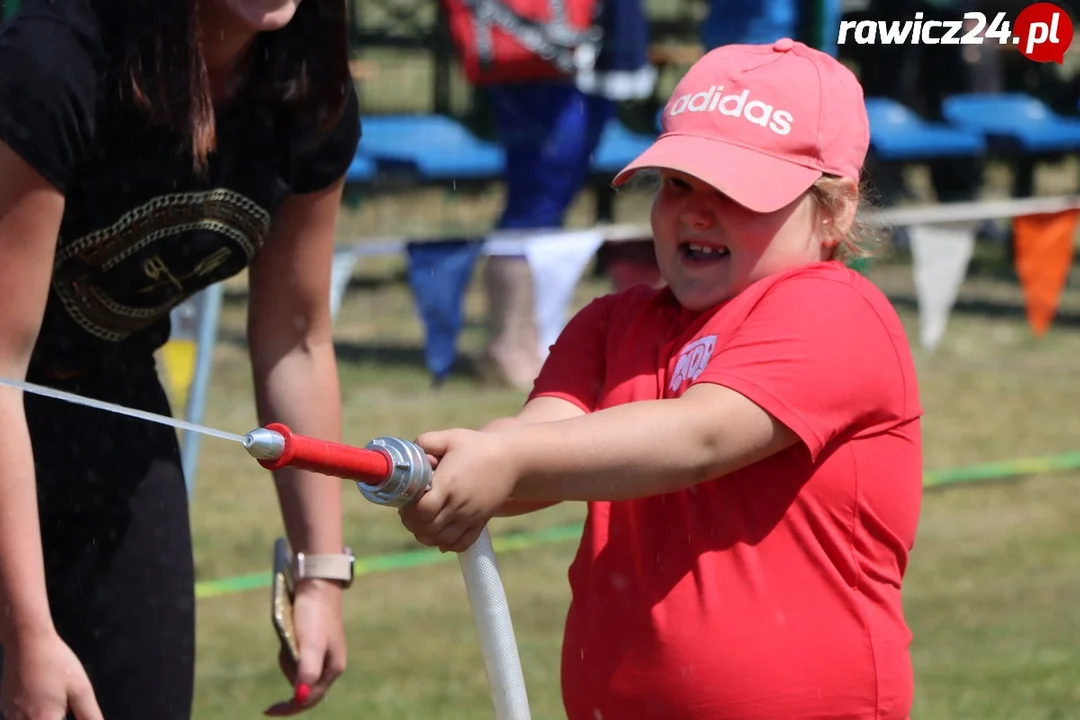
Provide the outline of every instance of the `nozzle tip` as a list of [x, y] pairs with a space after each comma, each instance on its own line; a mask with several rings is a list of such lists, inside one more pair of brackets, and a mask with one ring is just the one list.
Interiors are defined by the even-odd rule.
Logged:
[[258, 428], [244, 435], [242, 445], [252, 457], [258, 460], [274, 460], [282, 456], [285, 449], [285, 439], [279, 432], [265, 428]]

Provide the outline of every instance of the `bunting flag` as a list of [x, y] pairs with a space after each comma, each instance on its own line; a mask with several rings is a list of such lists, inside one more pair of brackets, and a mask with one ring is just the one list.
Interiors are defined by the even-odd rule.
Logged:
[[335, 247], [332, 264], [330, 298], [331, 317], [335, 321], [345, 293], [359, 258], [359, 254], [355, 246]]
[[185, 407], [194, 377], [197, 358], [197, 339], [199, 316], [200, 297], [196, 295], [186, 300], [172, 309], [170, 313], [171, 330], [169, 339], [161, 349], [160, 354], [166, 383], [169, 389], [172, 402], [178, 407]]
[[919, 310], [920, 342], [924, 348], [932, 350], [938, 345], [944, 334], [950, 314], [967, 273], [975, 242], [975, 222], [957, 222], [944, 224], [929, 224], [912, 226], [908, 229], [914, 266], [914, 280]]
[[408, 279], [425, 332], [425, 363], [438, 385], [449, 375], [457, 356], [457, 342], [463, 323], [462, 305], [465, 292], [471, 279], [476, 259], [482, 246], [481, 242], [463, 239], [432, 242], [414, 242], [407, 245], [408, 267]]
[[1057, 311], [1060, 295], [1066, 281], [1075, 251], [1075, 234], [1078, 210], [1073, 209], [1055, 213], [1023, 216], [1014, 218], [1013, 225], [1016, 270], [1023, 290], [1026, 317], [1035, 336], [1042, 336], [1047, 332]]
[[551, 347], [569, 319], [569, 310], [575, 291], [588, 264], [603, 243], [603, 235], [598, 229], [577, 231], [561, 231], [548, 234], [532, 236], [525, 246], [526, 258], [533, 276], [534, 310], [537, 327], [540, 358], [545, 360]]
[[193, 380], [197, 355], [197, 342], [193, 339], [171, 339], [161, 348], [161, 356], [164, 367], [164, 371], [173, 401], [178, 407], [185, 407]]

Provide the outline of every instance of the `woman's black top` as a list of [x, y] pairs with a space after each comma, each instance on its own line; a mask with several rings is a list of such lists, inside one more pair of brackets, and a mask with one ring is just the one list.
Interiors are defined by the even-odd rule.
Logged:
[[88, 4], [77, 0], [24, 0], [21, 11], [0, 29], [0, 138], [66, 195], [66, 204], [56, 251], [53, 279], [42, 328], [31, 362], [31, 378], [56, 378], [100, 371], [131, 361], [142, 362], [169, 338], [169, 310], [190, 295], [245, 268], [265, 241], [275, 211], [288, 194], [318, 191], [343, 176], [354, 156], [361, 132], [356, 88], [351, 88], [347, 110], [335, 128], [327, 132], [299, 122], [267, 102], [254, 102], [242, 96], [217, 112], [217, 147], [203, 176], [195, 172], [189, 151], [175, 132], [152, 124], [137, 110], [120, 102], [97, 17]]

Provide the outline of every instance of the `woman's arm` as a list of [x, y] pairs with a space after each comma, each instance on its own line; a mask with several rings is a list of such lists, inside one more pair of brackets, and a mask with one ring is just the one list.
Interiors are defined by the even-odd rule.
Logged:
[[[50, 283], [54, 253], [64, 206], [64, 197], [6, 145], [0, 144], [0, 254], [0, 376], [23, 380], [39, 332]], [[14, 643], [23, 636], [54, 633], [46, 593], [32, 448], [20, 391], [0, 386], [0, 505], [0, 644]]]
[[524, 426], [506, 431], [504, 442], [518, 479], [510, 497], [517, 501], [613, 501], [640, 498], [675, 491], [731, 472], [761, 460], [800, 441], [796, 434], [760, 407], [742, 395], [723, 386], [705, 383], [692, 386], [680, 398], [636, 402], [604, 409], [578, 418], [549, 423]]
[[[250, 296], [248, 335], [259, 423], [282, 422], [298, 433], [332, 441], [341, 440], [341, 405], [329, 303], [332, 258], [343, 180], [324, 190], [287, 199], [277, 214], [271, 234], [250, 269]], [[315, 554], [337, 554], [342, 551], [341, 480], [287, 467], [274, 473], [287, 534], [294, 551]]]

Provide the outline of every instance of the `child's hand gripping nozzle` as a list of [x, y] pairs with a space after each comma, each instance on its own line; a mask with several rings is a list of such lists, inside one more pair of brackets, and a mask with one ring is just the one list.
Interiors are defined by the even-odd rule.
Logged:
[[[373, 503], [395, 507], [403, 507], [422, 495], [431, 486], [432, 468], [423, 449], [413, 442], [393, 437], [378, 437], [362, 448], [296, 435], [285, 425], [273, 423], [244, 435], [243, 446], [265, 468], [271, 470], [292, 467], [354, 481], [363, 496]], [[476, 542], [466, 551], [458, 554], [478, 634], [495, 712], [495, 720], [530, 720], [530, 711], [515, 636], [489, 533], [486, 528]]]

